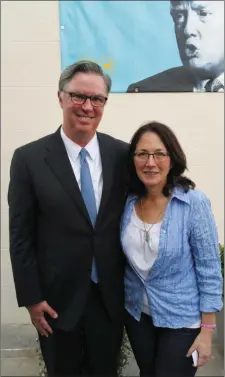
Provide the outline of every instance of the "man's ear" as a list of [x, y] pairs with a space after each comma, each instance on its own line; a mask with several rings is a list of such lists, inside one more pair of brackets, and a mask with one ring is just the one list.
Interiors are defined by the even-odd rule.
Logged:
[[59, 90], [58, 92], [58, 97], [59, 103], [61, 107], [62, 109], [63, 107], [62, 94]]

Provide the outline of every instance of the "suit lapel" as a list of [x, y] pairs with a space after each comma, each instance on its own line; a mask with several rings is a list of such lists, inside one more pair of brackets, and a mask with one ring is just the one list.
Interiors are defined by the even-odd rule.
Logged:
[[114, 171], [115, 167], [115, 154], [113, 154], [111, 147], [112, 147], [111, 143], [110, 143], [108, 138], [106, 138], [104, 134], [98, 133], [97, 134], [100, 150], [102, 166], [103, 182], [103, 187], [101, 201], [98, 213], [96, 225], [100, 222], [104, 211], [104, 209], [110, 194], [113, 182], [113, 179], [115, 179]]
[[45, 159], [50, 168], [53, 172], [56, 177], [60, 182], [62, 186], [65, 191], [70, 197], [72, 201], [80, 211], [86, 218], [92, 227], [92, 225], [84, 202], [76, 179], [71, 165], [63, 142], [60, 133], [60, 127], [54, 135], [50, 138], [46, 147], [48, 153]]

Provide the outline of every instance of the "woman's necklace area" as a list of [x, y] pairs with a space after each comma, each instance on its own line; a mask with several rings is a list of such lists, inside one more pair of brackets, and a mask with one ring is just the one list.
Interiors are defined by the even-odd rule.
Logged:
[[141, 210], [142, 220], [144, 227], [144, 237], [146, 242], [149, 243], [150, 239], [151, 239], [150, 234], [150, 232], [153, 226], [157, 223], [159, 219], [161, 214], [162, 214], [162, 211], [160, 211], [157, 218], [155, 222], [151, 224], [151, 225], [148, 230], [147, 228], [146, 228], [144, 216], [143, 206], [142, 199], [140, 202], [141, 206]]

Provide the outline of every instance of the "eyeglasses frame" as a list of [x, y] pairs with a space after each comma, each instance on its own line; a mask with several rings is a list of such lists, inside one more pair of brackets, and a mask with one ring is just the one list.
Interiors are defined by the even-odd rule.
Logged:
[[[71, 102], [74, 103], [73, 100], [72, 96], [78, 94], [76, 95], [80, 95], [84, 96], [84, 101], [82, 103], [78, 103], [76, 104], [82, 105], [88, 100], [86, 99], [90, 99], [90, 101], [93, 107], [101, 107], [105, 106], [106, 103], [108, 99], [109, 98], [101, 95], [96, 95], [88, 96], [84, 94], [75, 92], [70, 92], [63, 90], [63, 92], [69, 95], [71, 99]], [[96, 105], [95, 103], [95, 106], [92, 102], [93, 97], [99, 97], [104, 98], [105, 101], [104, 104], [100, 105]]]

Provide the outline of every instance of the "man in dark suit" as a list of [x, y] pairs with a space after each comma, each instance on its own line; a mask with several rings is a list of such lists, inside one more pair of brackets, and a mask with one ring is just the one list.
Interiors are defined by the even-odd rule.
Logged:
[[54, 133], [16, 149], [11, 162], [9, 190], [8, 194], [10, 231], [10, 252], [18, 305], [28, 309], [31, 319], [39, 334], [41, 348], [49, 376], [80, 376], [83, 361], [85, 360], [85, 372], [92, 376], [115, 376], [117, 372], [117, 362], [123, 333], [124, 288], [123, 281], [124, 261], [120, 243], [119, 230], [120, 220], [125, 198], [125, 172], [127, 149], [127, 144], [108, 135], [96, 132], [104, 111], [111, 85], [110, 79], [96, 63], [86, 61], [73, 64], [63, 71], [60, 77], [58, 96], [63, 113], [63, 125]]
[[132, 84], [128, 87], [127, 92], [202, 92], [224, 92], [224, 1], [173, 1], [171, 3], [171, 15], [173, 19], [178, 48], [183, 66], [172, 68], [160, 73], [140, 81]]

